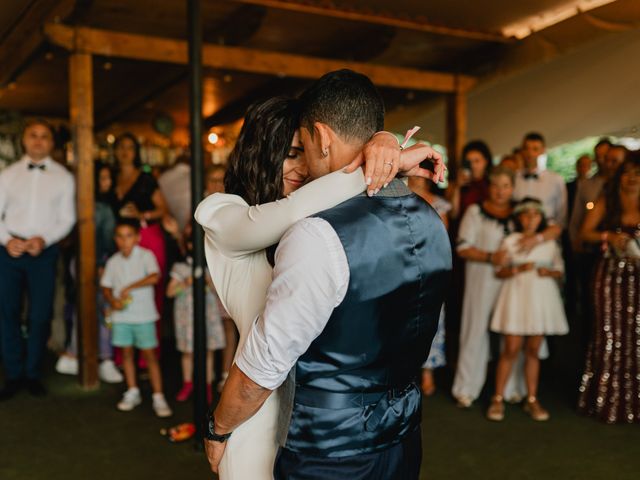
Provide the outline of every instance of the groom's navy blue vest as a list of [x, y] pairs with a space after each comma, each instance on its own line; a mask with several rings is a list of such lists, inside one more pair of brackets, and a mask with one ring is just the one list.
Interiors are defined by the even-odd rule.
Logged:
[[434, 336], [451, 268], [451, 253], [449, 239], [439, 215], [422, 200], [403, 188], [403, 195], [398, 197], [356, 197], [317, 216], [328, 222], [337, 233], [346, 253], [350, 271], [348, 290], [342, 303], [335, 309], [324, 330], [299, 360], [296, 367], [296, 391], [286, 448], [297, 452], [341, 457], [382, 450], [396, 444], [420, 425], [421, 394], [415, 382], [421, 366], [426, 359]]

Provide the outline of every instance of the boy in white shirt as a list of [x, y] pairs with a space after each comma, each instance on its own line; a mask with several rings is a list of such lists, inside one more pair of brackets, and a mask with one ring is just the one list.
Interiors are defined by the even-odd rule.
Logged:
[[137, 245], [140, 239], [138, 221], [129, 219], [120, 219], [115, 227], [115, 241], [118, 251], [107, 262], [101, 281], [105, 298], [112, 308], [111, 317], [113, 327], [112, 344], [122, 348], [125, 378], [128, 387], [117, 407], [120, 411], [130, 411], [141, 403], [141, 395], [137, 386], [134, 356], [134, 348], [139, 349], [147, 362], [151, 385], [153, 390], [153, 409], [158, 417], [169, 417], [173, 414], [165, 399], [162, 388], [162, 379], [159, 364], [154, 350], [158, 345], [155, 324], [159, 317], [154, 301], [154, 286], [160, 279], [159, 267], [152, 252]]

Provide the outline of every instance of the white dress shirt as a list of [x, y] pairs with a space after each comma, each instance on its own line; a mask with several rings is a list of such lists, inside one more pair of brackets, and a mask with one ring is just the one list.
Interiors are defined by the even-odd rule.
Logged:
[[159, 177], [158, 181], [159, 187], [167, 203], [170, 212], [177, 222], [182, 231], [191, 217], [191, 170], [189, 165], [183, 163], [179, 163]]
[[525, 173], [519, 173], [516, 177], [513, 198], [518, 201], [526, 197], [531, 197], [536, 198], [542, 202], [547, 220], [560, 226], [565, 228], [567, 221], [567, 205], [568, 201], [566, 187], [564, 180], [559, 174], [546, 170], [532, 173], [538, 178], [525, 178]]
[[296, 223], [283, 237], [276, 252], [276, 262], [273, 274], [273, 280], [268, 290], [266, 304], [263, 314], [258, 317], [249, 334], [247, 340], [236, 359], [237, 366], [252, 380], [264, 388], [274, 390], [284, 382], [290, 370], [324, 329], [333, 311], [344, 300], [349, 282], [349, 267], [345, 251], [335, 231], [328, 222], [319, 218], [307, 218]]
[[25, 157], [0, 172], [0, 244], [5, 245], [14, 236], [26, 239], [38, 236], [43, 238], [47, 247], [64, 238], [71, 230], [76, 220], [75, 191], [75, 183], [72, 175], [63, 167], [48, 157], [36, 165], [44, 166], [44, 169], [37, 168], [29, 169], [30, 162], [35, 164], [29, 157]]

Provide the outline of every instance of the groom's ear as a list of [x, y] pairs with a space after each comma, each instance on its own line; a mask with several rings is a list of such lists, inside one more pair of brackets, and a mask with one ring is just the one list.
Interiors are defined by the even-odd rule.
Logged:
[[335, 132], [327, 124], [320, 122], [315, 122], [313, 126], [313, 133], [314, 143], [319, 147], [321, 152], [328, 152], [335, 138]]

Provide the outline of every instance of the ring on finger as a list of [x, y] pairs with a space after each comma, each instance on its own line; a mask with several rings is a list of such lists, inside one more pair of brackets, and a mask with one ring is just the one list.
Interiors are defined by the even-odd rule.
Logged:
[[387, 166], [393, 167], [394, 163], [392, 162], [384, 162], [384, 165], [389, 165]]

